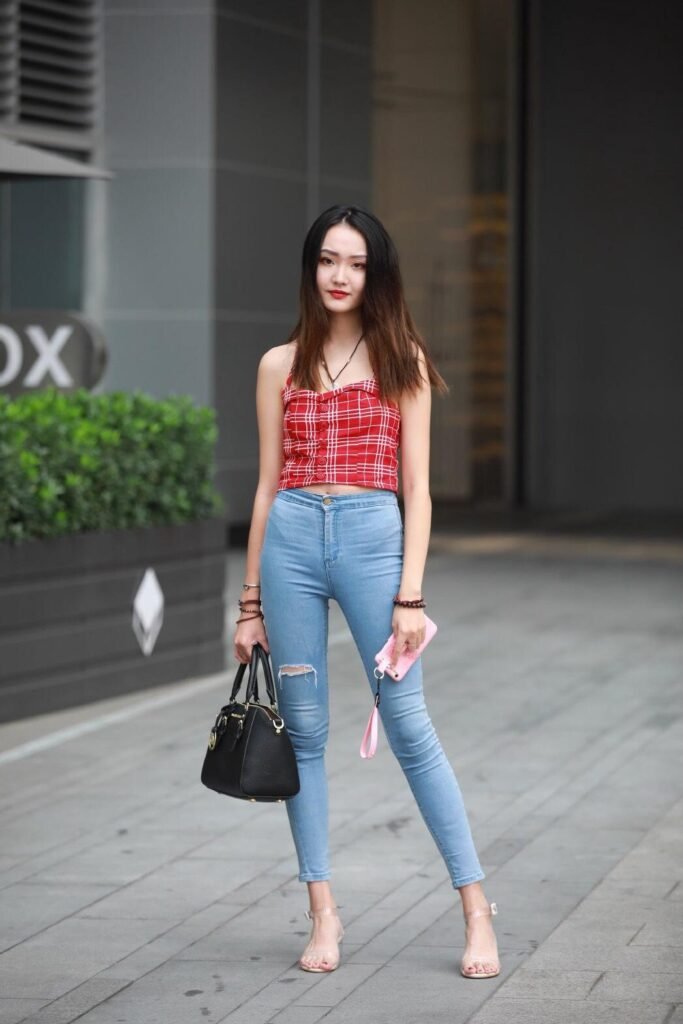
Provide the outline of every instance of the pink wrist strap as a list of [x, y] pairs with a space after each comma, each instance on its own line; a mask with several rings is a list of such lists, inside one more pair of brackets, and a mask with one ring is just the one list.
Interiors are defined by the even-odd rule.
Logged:
[[369, 758], [373, 757], [377, 749], [378, 731], [378, 709], [376, 703], [373, 708], [364, 733], [360, 748], [360, 756], [363, 758]]

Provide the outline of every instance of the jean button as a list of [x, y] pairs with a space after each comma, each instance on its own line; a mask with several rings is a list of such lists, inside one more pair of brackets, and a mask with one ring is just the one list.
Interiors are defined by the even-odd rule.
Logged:
[[324, 497], [323, 500], [323, 504], [328, 505], [332, 504], [332, 498], [328, 497]]

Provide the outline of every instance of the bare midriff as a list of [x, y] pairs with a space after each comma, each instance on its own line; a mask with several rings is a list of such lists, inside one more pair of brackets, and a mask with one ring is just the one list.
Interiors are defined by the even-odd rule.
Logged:
[[329, 483], [319, 483], [308, 485], [304, 485], [302, 489], [316, 493], [325, 494], [342, 494], [363, 492], [367, 490], [375, 490], [375, 488], [352, 484], [339, 484], [331, 482]]

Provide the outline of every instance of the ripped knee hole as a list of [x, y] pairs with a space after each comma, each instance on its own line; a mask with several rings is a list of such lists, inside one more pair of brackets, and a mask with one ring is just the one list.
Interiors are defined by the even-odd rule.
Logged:
[[297, 665], [284, 665], [279, 667], [278, 674], [278, 679], [282, 686], [282, 675], [288, 675], [292, 676], [301, 675], [312, 673], [314, 677], [314, 682], [317, 687], [317, 671], [312, 665], [306, 664], [301, 664]]

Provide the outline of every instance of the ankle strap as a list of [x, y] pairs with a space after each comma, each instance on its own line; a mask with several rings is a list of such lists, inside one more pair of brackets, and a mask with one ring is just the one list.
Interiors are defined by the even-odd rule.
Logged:
[[475, 918], [485, 916], [494, 915], [498, 913], [497, 903], [492, 902], [485, 908], [479, 908], [464, 912], [465, 919]]
[[305, 910], [305, 916], [310, 920], [317, 916], [324, 915], [322, 916], [329, 915], [336, 913], [343, 905], [339, 905], [335, 906], [328, 906], [316, 909], [316, 910]]

